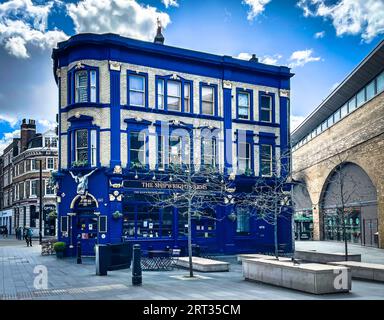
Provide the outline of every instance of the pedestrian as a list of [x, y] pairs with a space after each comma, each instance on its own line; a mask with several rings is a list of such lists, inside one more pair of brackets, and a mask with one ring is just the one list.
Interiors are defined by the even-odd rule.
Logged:
[[3, 238], [7, 238], [8, 236], [8, 231], [7, 226], [5, 226], [3, 236]]
[[27, 245], [27, 247], [30, 246], [32, 247], [32, 242], [33, 230], [30, 228], [26, 228], [26, 232], [25, 237]]

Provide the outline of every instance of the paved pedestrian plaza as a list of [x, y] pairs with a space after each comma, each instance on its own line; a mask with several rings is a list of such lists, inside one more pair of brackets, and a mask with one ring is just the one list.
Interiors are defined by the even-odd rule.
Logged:
[[[142, 299], [150, 299], [161, 300], [165, 299], [200, 300], [210, 299], [217, 300], [254, 300], [269, 299], [277, 300], [302, 299], [384, 299], [384, 283], [353, 280], [351, 293], [323, 295], [318, 296], [259, 283], [244, 280], [242, 276], [241, 265], [237, 264], [235, 256], [218, 257], [218, 259], [231, 263], [229, 272], [205, 273], [195, 273], [202, 276], [192, 280], [185, 279], [182, 275], [187, 275], [187, 271], [182, 269], [176, 269], [172, 271], [157, 271], [143, 272], [143, 283], [141, 287], [132, 286], [130, 269], [119, 271], [108, 272], [108, 276], [96, 276], [94, 260], [90, 258], [83, 259], [83, 264], [77, 265], [75, 259], [71, 258], [60, 260], [53, 256], [41, 256], [41, 248], [35, 241], [33, 247], [26, 247], [25, 241], [19, 241], [12, 238], [4, 239], [0, 238], [0, 300], [17, 299], [59, 300], [76, 299], [125, 299], [129, 300]], [[363, 261], [379, 263], [384, 263], [384, 250], [351, 245], [350, 249], [351, 253], [361, 253]], [[296, 249], [309, 249], [326, 250], [330, 252], [342, 252], [343, 245], [339, 243], [319, 242], [296, 242]], [[40, 289], [35, 286], [35, 280], [38, 273], [42, 268], [48, 272], [47, 288]]]

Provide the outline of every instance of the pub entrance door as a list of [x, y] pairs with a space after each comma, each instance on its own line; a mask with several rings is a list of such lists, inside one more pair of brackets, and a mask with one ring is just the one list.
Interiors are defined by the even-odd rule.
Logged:
[[77, 213], [75, 220], [75, 228], [76, 244], [79, 240], [81, 244], [82, 256], [95, 256], [95, 246], [97, 242], [97, 238], [98, 218], [93, 211], [85, 211]]

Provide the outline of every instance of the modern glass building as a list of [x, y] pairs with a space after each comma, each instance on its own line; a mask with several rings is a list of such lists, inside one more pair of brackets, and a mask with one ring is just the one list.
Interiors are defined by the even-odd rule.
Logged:
[[[274, 168], [282, 175], [289, 175], [289, 158], [277, 163], [273, 160], [282, 154], [289, 154], [289, 103], [290, 79], [293, 75], [287, 67], [262, 64], [254, 57], [249, 61], [188, 50], [164, 45], [162, 36], [159, 32], [154, 43], [139, 41], [112, 34], [80, 34], [58, 44], [58, 48], [53, 50], [54, 72], [59, 92], [59, 170], [57, 175], [59, 223], [58, 239], [68, 244], [68, 254], [75, 254], [77, 241], [81, 241], [84, 254], [93, 255], [94, 243], [117, 243], [131, 240], [141, 244], [143, 248], [186, 247], [188, 229], [185, 212], [176, 207], [157, 209], [152, 205], [151, 194], [172, 188], [171, 184], [159, 183], [167, 174], [170, 164], [187, 164], [198, 170], [203, 166], [215, 167], [223, 173], [235, 175], [234, 181], [237, 190], [246, 189], [257, 179], [269, 179]], [[259, 252], [271, 251], [274, 243], [273, 226], [235, 210], [233, 206], [218, 206], [199, 218], [194, 218], [192, 224], [193, 242], [214, 253]], [[278, 221], [278, 243], [288, 252], [292, 247], [292, 223], [289, 209], [287, 215]], [[212, 132], [212, 139], [203, 142], [202, 130]]]

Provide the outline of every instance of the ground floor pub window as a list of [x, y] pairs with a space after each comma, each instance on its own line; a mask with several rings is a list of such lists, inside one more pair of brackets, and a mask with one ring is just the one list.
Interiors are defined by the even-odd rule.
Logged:
[[237, 235], [249, 235], [250, 233], [250, 215], [248, 210], [240, 208], [240, 209], [237, 210], [237, 227], [236, 231]]
[[173, 219], [173, 208], [169, 207], [171, 208], [165, 208], [161, 210], [161, 236], [164, 238], [170, 238], [172, 237]]
[[196, 237], [201, 238], [212, 238], [216, 236], [216, 215], [214, 210], [210, 209], [209, 209], [207, 210], [206, 210], [199, 216], [194, 219], [195, 224], [194, 222], [195, 227]]
[[172, 207], [159, 209], [152, 206], [147, 202], [143, 203], [129, 204], [124, 205], [123, 222], [123, 237], [128, 238], [169, 238], [173, 237], [173, 226], [174, 216]]
[[126, 237], [133, 238], [135, 235], [135, 206], [131, 205], [127, 205], [124, 209], [123, 224], [123, 236]]
[[178, 217], [178, 237], [187, 237], [188, 235], [188, 214], [187, 210], [183, 209], [185, 210], [179, 210]]

